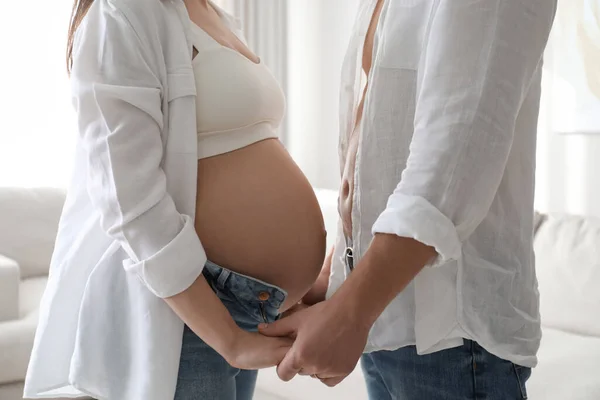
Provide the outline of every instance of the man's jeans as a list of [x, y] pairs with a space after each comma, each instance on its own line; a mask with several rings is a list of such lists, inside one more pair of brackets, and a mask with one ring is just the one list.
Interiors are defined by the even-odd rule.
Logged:
[[501, 359], [489, 353], [475, 342], [466, 339], [462, 346], [422, 356], [417, 355], [415, 347], [409, 346], [393, 351], [380, 351], [363, 355], [361, 362], [365, 376], [370, 400], [521, 400], [527, 398], [525, 384], [531, 373], [531, 368], [522, 367]]

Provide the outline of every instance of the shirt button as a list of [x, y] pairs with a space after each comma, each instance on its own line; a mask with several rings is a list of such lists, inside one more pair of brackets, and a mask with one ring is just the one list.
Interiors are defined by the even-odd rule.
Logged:
[[268, 292], [264, 292], [264, 291], [259, 293], [258, 298], [261, 301], [265, 301], [269, 299], [270, 298], [270, 294]]

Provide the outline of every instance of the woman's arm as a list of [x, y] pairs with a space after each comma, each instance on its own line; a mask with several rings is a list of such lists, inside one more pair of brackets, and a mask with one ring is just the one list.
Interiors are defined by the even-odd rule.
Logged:
[[188, 326], [205, 342], [226, 359], [229, 364], [239, 369], [260, 369], [277, 365], [283, 358], [291, 346], [292, 340], [286, 338], [275, 341], [257, 333], [250, 333], [242, 330], [238, 327], [221, 301], [214, 293], [202, 275], [187, 289], [178, 295], [165, 299], [167, 303]]
[[227, 310], [209, 286], [201, 273], [206, 261], [206, 254], [195, 231], [192, 217], [179, 213], [167, 189], [165, 174], [161, 167], [163, 148], [161, 133], [163, 129], [163, 116], [161, 108], [163, 88], [153, 69], [144, 36], [135, 31], [123, 11], [105, 1], [99, 1], [90, 10], [77, 35], [73, 56], [74, 61], [72, 73], [73, 97], [78, 117], [78, 129], [85, 154], [89, 197], [99, 215], [102, 227], [109, 236], [119, 242], [130, 258], [123, 263], [127, 273], [135, 274], [153, 294], [164, 299], [193, 331], [231, 363], [244, 368], [256, 368], [274, 365], [284, 356], [288, 341], [268, 341], [262, 336], [245, 332], [238, 328]]

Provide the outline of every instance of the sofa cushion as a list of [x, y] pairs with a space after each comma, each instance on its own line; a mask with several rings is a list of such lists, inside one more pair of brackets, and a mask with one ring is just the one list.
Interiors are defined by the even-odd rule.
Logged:
[[544, 328], [540, 350], [538, 354], [539, 364], [533, 371], [530, 379], [527, 384], [529, 399], [556, 400], [595, 400], [600, 399], [600, 380], [598, 372], [598, 363], [600, 359], [600, 337], [584, 336], [550, 328]]
[[20, 277], [19, 266], [17, 262], [0, 254], [0, 322], [9, 321], [18, 318], [19, 314], [19, 293]]
[[17, 261], [21, 269], [21, 277], [26, 278], [34, 276], [47, 275], [56, 235], [58, 223], [65, 197], [63, 190], [50, 188], [31, 189], [19, 188], [0, 188], [0, 235], [0, 253]]
[[543, 326], [586, 335], [600, 336], [600, 318], [595, 317], [600, 313], [600, 255], [600, 219], [561, 215], [550, 215], [540, 227], [535, 238], [536, 268], [541, 296], [540, 309]]
[[19, 297], [19, 318], [8, 322], [0, 322], [0, 384], [20, 381], [24, 379], [33, 344], [38, 318], [39, 304], [47, 282], [47, 277], [37, 277], [28, 279], [21, 281]]

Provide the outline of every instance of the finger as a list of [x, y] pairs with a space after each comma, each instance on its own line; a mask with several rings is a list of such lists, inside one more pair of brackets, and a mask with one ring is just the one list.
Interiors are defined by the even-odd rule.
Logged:
[[284, 312], [282, 315], [283, 318], [286, 318], [296, 313], [297, 312], [301, 311], [304, 309], [309, 307], [308, 305], [301, 303], [297, 303], [299, 304], [296, 304]]
[[297, 360], [294, 349], [293, 347], [285, 356], [277, 368], [277, 373], [279, 377], [282, 381], [287, 382], [294, 378], [302, 369], [302, 367]]
[[337, 385], [343, 381], [346, 377], [347, 376], [338, 376], [340, 377], [324, 378], [319, 378], [322, 383], [329, 387], [333, 387]]
[[284, 346], [277, 348], [274, 352], [275, 361], [270, 364], [273, 366], [278, 365], [283, 361], [290, 350], [292, 346]]
[[266, 336], [275, 337], [282, 337], [286, 336], [295, 337], [297, 330], [298, 319], [293, 316], [289, 316], [269, 324], [263, 323], [259, 324], [258, 328], [260, 333]]

